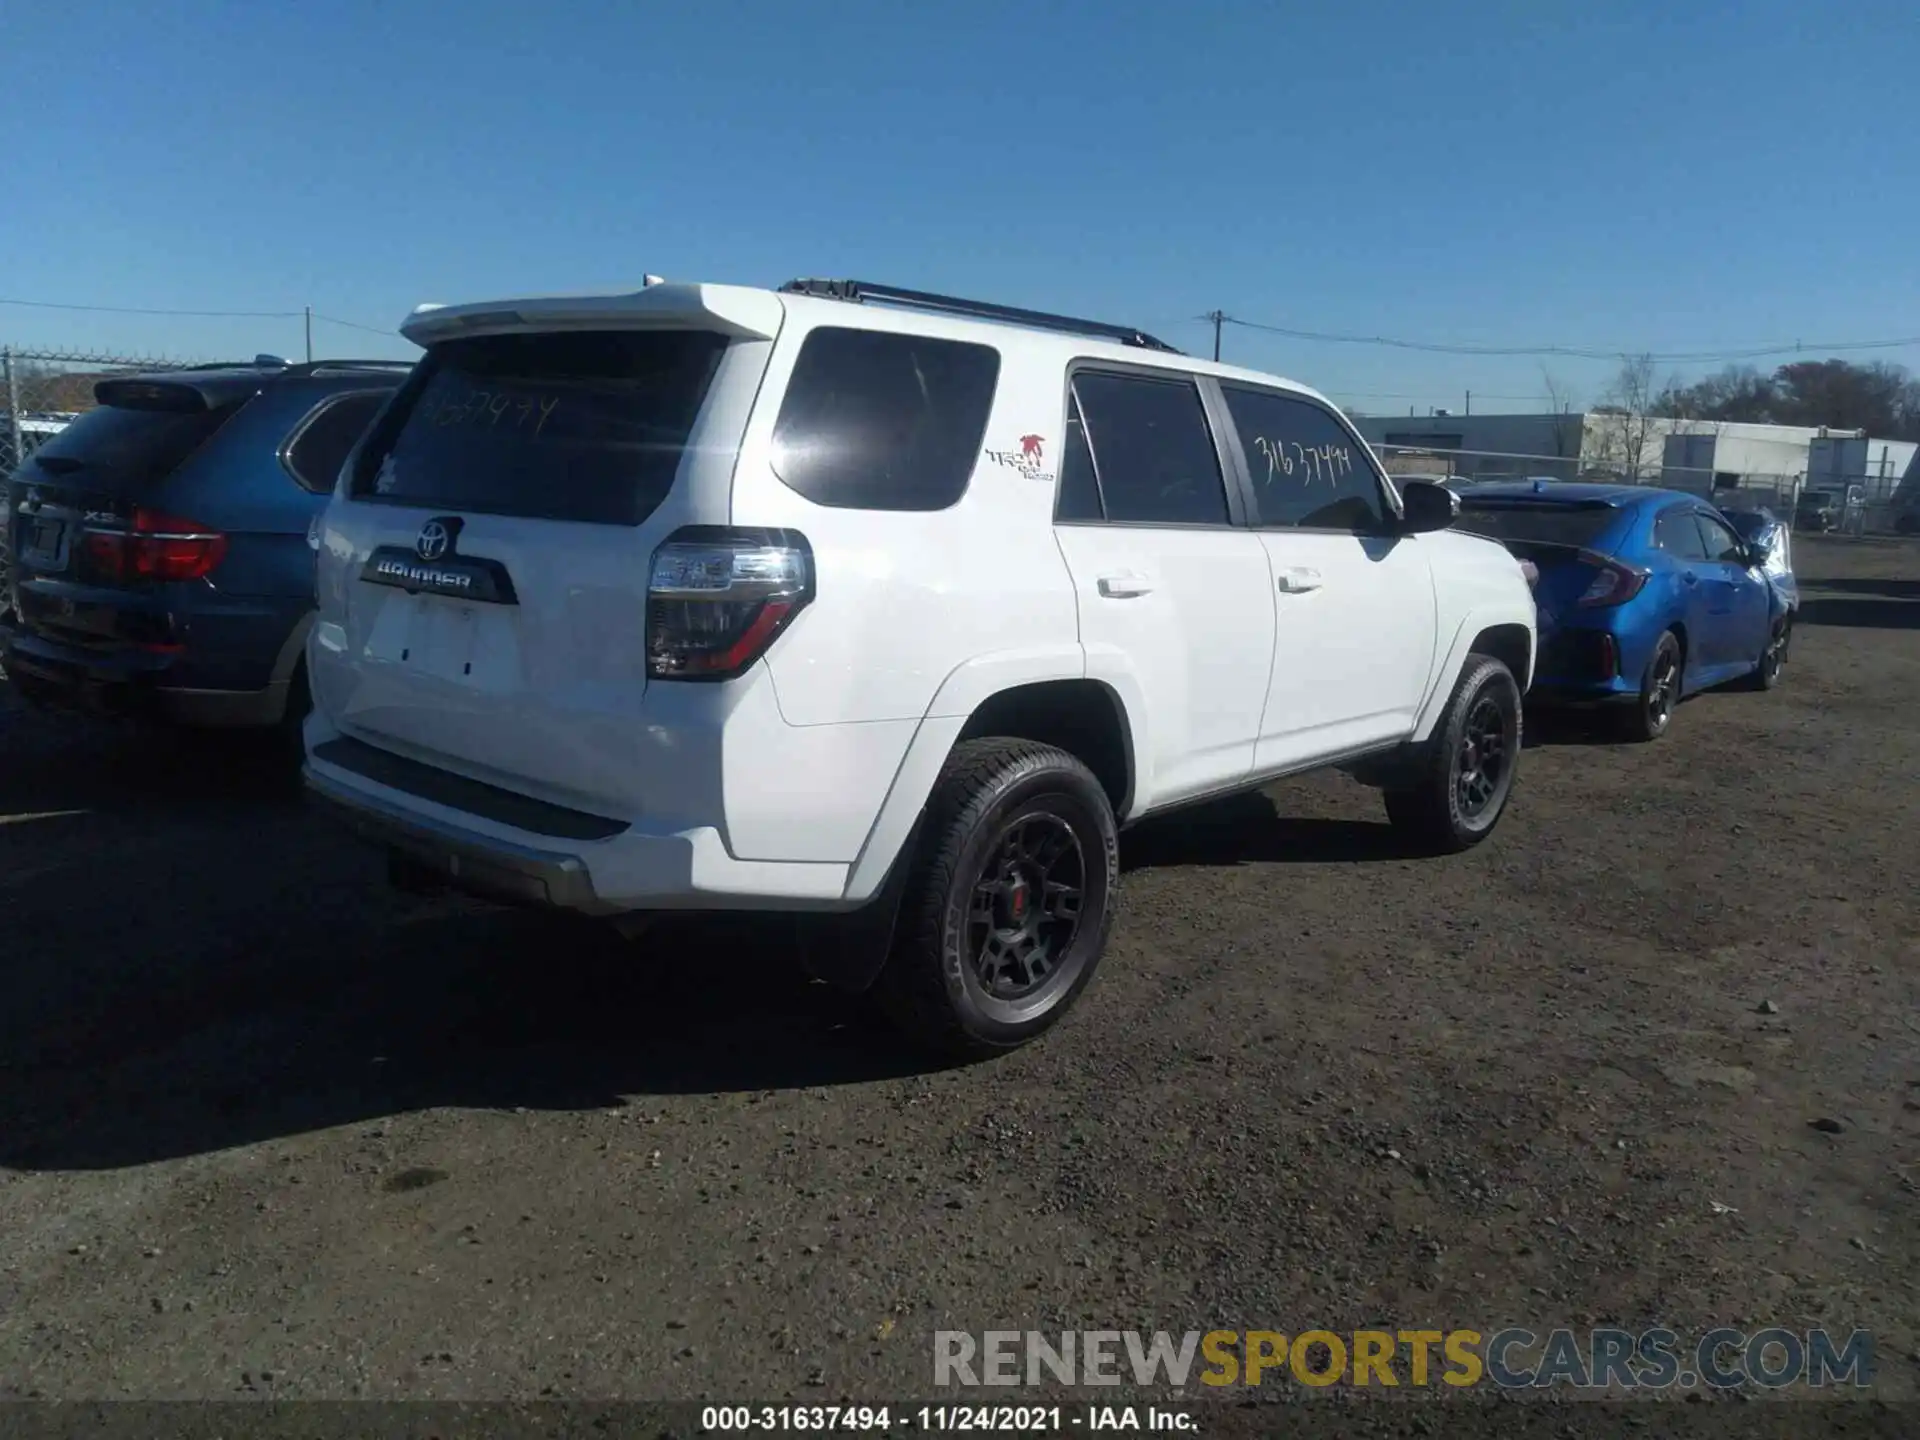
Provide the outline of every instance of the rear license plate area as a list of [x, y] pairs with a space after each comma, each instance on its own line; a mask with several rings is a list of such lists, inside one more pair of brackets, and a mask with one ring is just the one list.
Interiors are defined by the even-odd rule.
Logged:
[[20, 558], [26, 564], [39, 569], [57, 570], [65, 568], [70, 527], [64, 521], [51, 518], [22, 517], [19, 523]]

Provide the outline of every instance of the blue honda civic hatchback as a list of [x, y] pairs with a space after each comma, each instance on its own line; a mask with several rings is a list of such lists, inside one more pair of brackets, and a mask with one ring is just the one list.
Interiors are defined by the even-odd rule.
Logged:
[[1786, 589], [1767, 570], [1776, 557], [1764, 544], [1744, 538], [1719, 510], [1694, 495], [1655, 487], [1538, 481], [1484, 483], [1462, 488], [1459, 528], [1498, 540], [1530, 567], [1538, 612], [1538, 657], [1529, 699], [1544, 704], [1606, 704], [1629, 739], [1652, 740], [1666, 733], [1681, 698], [1735, 680], [1768, 690], [1780, 683], [1795, 614]]

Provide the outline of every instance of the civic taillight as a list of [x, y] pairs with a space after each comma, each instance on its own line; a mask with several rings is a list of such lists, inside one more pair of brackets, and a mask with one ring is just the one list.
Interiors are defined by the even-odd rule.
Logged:
[[125, 526], [91, 526], [84, 532], [83, 547], [92, 569], [102, 578], [112, 581], [191, 581], [205, 578], [222, 561], [229, 543], [225, 535], [197, 522], [136, 507]]
[[796, 531], [696, 525], [675, 531], [654, 554], [649, 581], [647, 671], [651, 679], [722, 680], [737, 676], [756, 662], [814, 594], [813, 558], [807, 540]]
[[1633, 598], [1645, 586], [1648, 576], [1646, 571], [1624, 564], [1610, 557], [1584, 551], [1581, 558], [1597, 568], [1597, 573], [1577, 602], [1580, 607], [1602, 607], [1619, 605]]

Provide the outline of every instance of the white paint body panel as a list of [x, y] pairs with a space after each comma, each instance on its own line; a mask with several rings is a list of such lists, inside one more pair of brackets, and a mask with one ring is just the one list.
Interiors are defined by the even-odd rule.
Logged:
[[[467, 515], [459, 551], [504, 563], [520, 603], [488, 606], [364, 584], [358, 573], [377, 545], [411, 546], [434, 511], [335, 495], [319, 528], [319, 616], [307, 648], [314, 699], [308, 748], [342, 735], [518, 794], [624, 821], [630, 828], [607, 841], [569, 842], [602, 908], [848, 908], [874, 895], [893, 864], [967, 718], [990, 697], [1025, 683], [1090, 680], [1105, 687], [1124, 726], [1132, 769], [1125, 817], [1430, 732], [1474, 636], [1491, 624], [1533, 625], [1532, 599], [1516, 563], [1499, 546], [1451, 533], [1380, 542], [1315, 532], [1055, 525], [1052, 516], [1069, 366], [1104, 361], [1314, 392], [1251, 371], [1067, 335], [735, 287], [660, 285], [628, 296], [567, 297], [421, 309], [405, 329], [417, 341], [525, 329], [699, 327], [731, 338], [669, 498], [638, 527]], [[827, 324], [949, 337], [995, 347], [1002, 360], [997, 393], [968, 490], [950, 509], [927, 513], [823, 508], [778, 477], [771, 439], [785, 385], [808, 331]], [[690, 524], [794, 527], [809, 537], [817, 576], [815, 597], [748, 673], [724, 684], [648, 681], [645, 670], [646, 587], [652, 553], [672, 531]], [[499, 843], [552, 849], [552, 841], [312, 762], [334, 784]]]
[[1242, 783], [1252, 771], [1273, 660], [1274, 606], [1269, 565], [1258, 536], [1244, 529], [1183, 529], [1106, 525], [1061, 525], [1055, 533], [1073, 576], [1089, 676], [1112, 683], [1123, 674], [1138, 695], [1147, 745], [1135, 751], [1134, 814]]
[[1276, 609], [1275, 655], [1254, 766], [1261, 773], [1283, 772], [1410, 736], [1436, 656], [1436, 606], [1427, 535], [1382, 540], [1328, 532], [1272, 529], [1258, 533], [1272, 572]]

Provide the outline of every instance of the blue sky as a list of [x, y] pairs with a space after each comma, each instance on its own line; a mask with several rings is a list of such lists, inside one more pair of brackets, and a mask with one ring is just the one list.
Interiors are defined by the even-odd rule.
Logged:
[[[849, 275], [1139, 323], [1192, 350], [1209, 345], [1208, 309], [1299, 329], [1461, 343], [1684, 351], [1920, 335], [1920, 19], [1906, 0], [1718, 5], [1637, 0], [1591, 5], [1041, 3], [637, 4], [512, 3], [131, 4], [9, 6], [0, 216], [0, 298], [184, 310], [315, 311], [389, 331], [415, 302], [638, 285], [642, 274], [773, 284], [798, 274]], [[1589, 401], [1614, 367], [1600, 360], [1444, 356], [1229, 330], [1225, 358], [1293, 375], [1377, 413], [1460, 403], [1471, 388], [1476, 409], [1529, 409], [1548, 368]], [[301, 350], [299, 319], [165, 318], [0, 306], [0, 342], [208, 356]], [[405, 341], [320, 323], [317, 354], [410, 354]], [[1920, 348], [1855, 356], [1920, 366]]]

